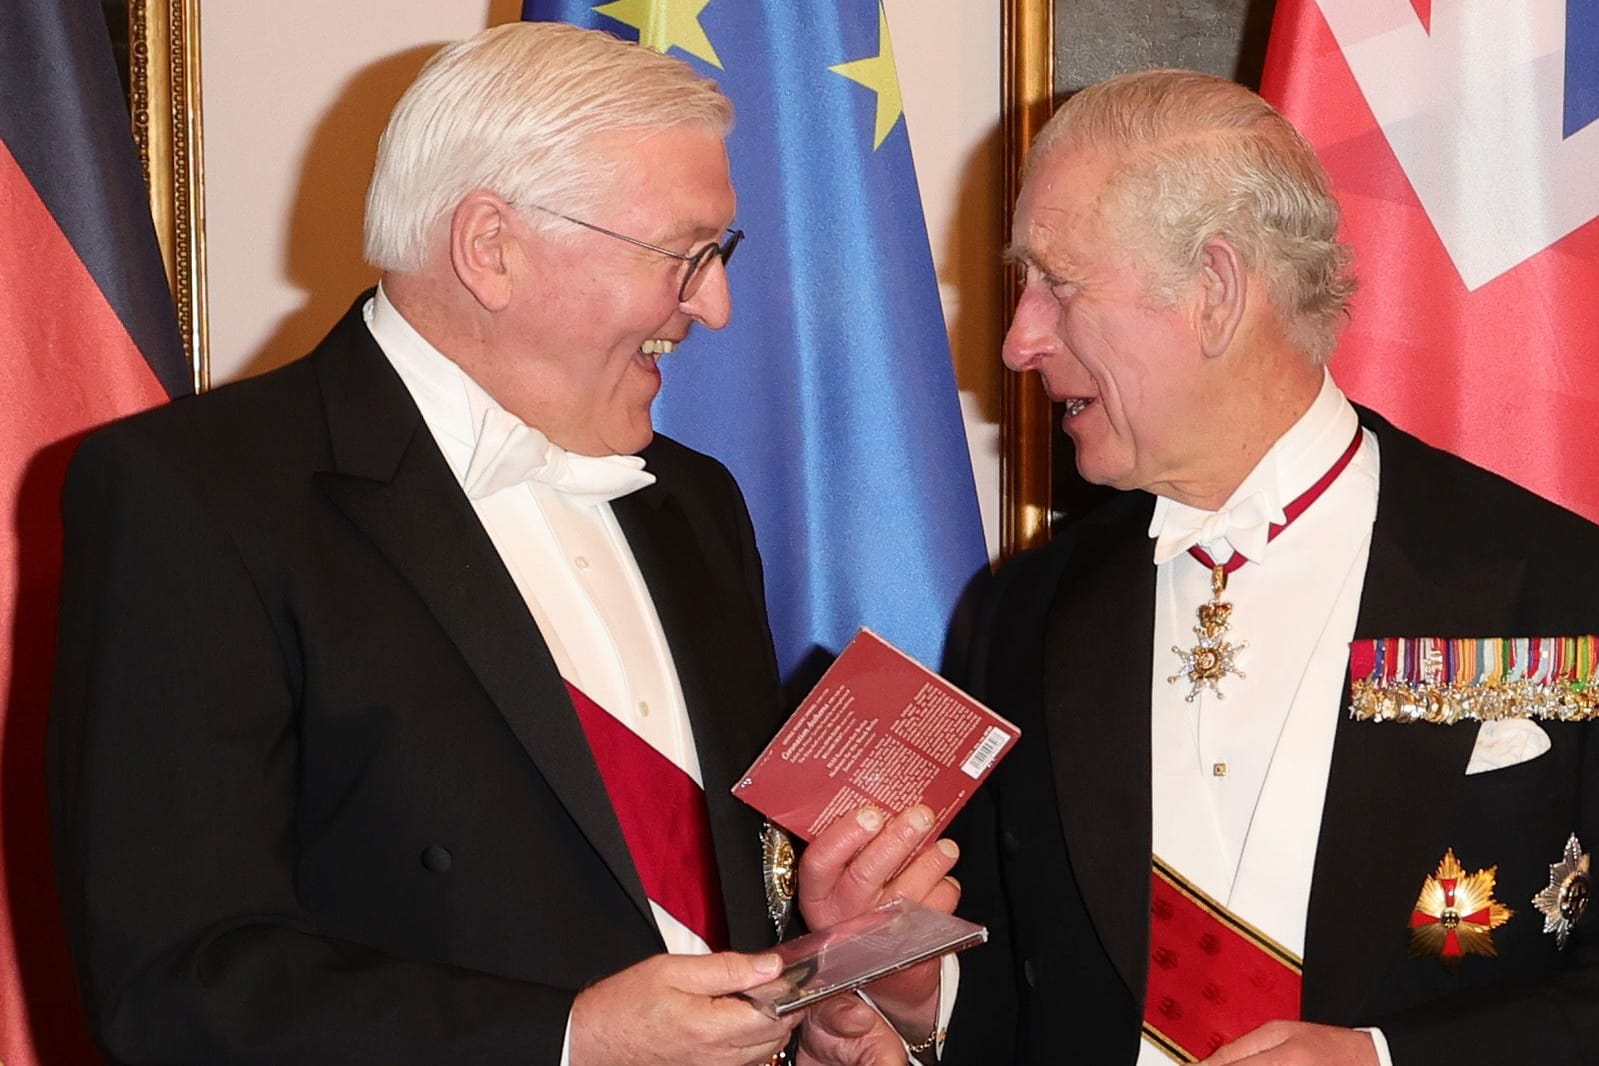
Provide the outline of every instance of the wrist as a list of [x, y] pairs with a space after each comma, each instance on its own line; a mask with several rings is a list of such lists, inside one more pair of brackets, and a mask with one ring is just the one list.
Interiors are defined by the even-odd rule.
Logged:
[[893, 1029], [913, 1055], [922, 1055], [936, 1047], [943, 1039], [939, 1016], [940, 989], [935, 985], [932, 994], [918, 1004], [901, 1004], [861, 991], [860, 995]]

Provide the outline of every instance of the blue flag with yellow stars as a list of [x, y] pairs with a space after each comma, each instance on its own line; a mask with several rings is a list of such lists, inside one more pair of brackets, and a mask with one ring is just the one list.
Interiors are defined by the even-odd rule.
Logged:
[[951, 358], [903, 114], [887, 21], [878, 0], [810, 0], [804, 3], [751, 3], [746, 0], [525, 0], [524, 17], [600, 28], [683, 59], [719, 83], [735, 105], [736, 122], [728, 144], [744, 242], [730, 265], [733, 322], [719, 333], [701, 329], [663, 365], [665, 383], [655, 410], [657, 429], [728, 464], [748, 498], [766, 570], [767, 596], [780, 664], [786, 678], [805, 683], [865, 624], [929, 666], [943, 666], [953, 614], [965, 587], [986, 567], [986, 553]]

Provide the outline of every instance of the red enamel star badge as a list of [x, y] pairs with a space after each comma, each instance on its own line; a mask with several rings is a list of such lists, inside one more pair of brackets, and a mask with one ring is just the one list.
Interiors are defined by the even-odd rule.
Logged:
[[1425, 881], [1412, 914], [1410, 954], [1414, 957], [1437, 955], [1447, 963], [1456, 964], [1467, 954], [1496, 956], [1491, 931], [1507, 922], [1514, 912], [1493, 898], [1497, 869], [1496, 865], [1467, 875], [1449, 848], [1434, 874]]

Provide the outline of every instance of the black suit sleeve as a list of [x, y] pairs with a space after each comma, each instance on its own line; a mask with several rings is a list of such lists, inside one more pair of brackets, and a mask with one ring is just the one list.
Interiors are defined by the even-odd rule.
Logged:
[[305, 754], [297, 738], [297, 708], [306, 679], [290, 633], [275, 623], [235, 538], [176, 464], [133, 432], [115, 430], [90, 438], [74, 461], [64, 496], [64, 587], [51, 749], [51, 803], [64, 905], [92, 1026], [111, 1058], [124, 1063], [418, 1063], [557, 1063], [573, 991], [394, 957], [323, 933], [296, 891], [297, 783]]

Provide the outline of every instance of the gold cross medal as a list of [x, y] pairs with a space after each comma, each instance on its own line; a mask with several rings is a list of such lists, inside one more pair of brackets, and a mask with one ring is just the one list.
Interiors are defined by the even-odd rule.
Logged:
[[1582, 851], [1577, 835], [1572, 834], [1567, 841], [1561, 861], [1549, 866], [1549, 885], [1533, 897], [1532, 902], [1545, 917], [1543, 932], [1555, 934], [1558, 949], [1564, 949], [1571, 931], [1585, 912], [1589, 895], [1590, 855]]
[[1412, 913], [1410, 951], [1412, 958], [1437, 954], [1446, 964], [1457, 965], [1468, 954], [1496, 957], [1491, 931], [1512, 918], [1514, 912], [1493, 898], [1497, 872], [1496, 865], [1467, 875], [1450, 848], [1433, 875], [1426, 879]]
[[1226, 698], [1217, 685], [1220, 680], [1230, 674], [1241, 679], [1246, 676], [1235, 664], [1235, 656], [1247, 647], [1247, 642], [1234, 643], [1225, 639], [1234, 605], [1221, 600], [1227, 583], [1227, 572], [1222, 566], [1213, 566], [1211, 574], [1211, 600], [1199, 606], [1197, 611], [1199, 624], [1192, 629], [1198, 640], [1194, 647], [1186, 651], [1174, 644], [1172, 650], [1180, 659], [1181, 672], [1167, 678], [1169, 684], [1185, 679], [1191, 686], [1185, 700], [1192, 703], [1201, 690], [1208, 687], [1220, 700]]

